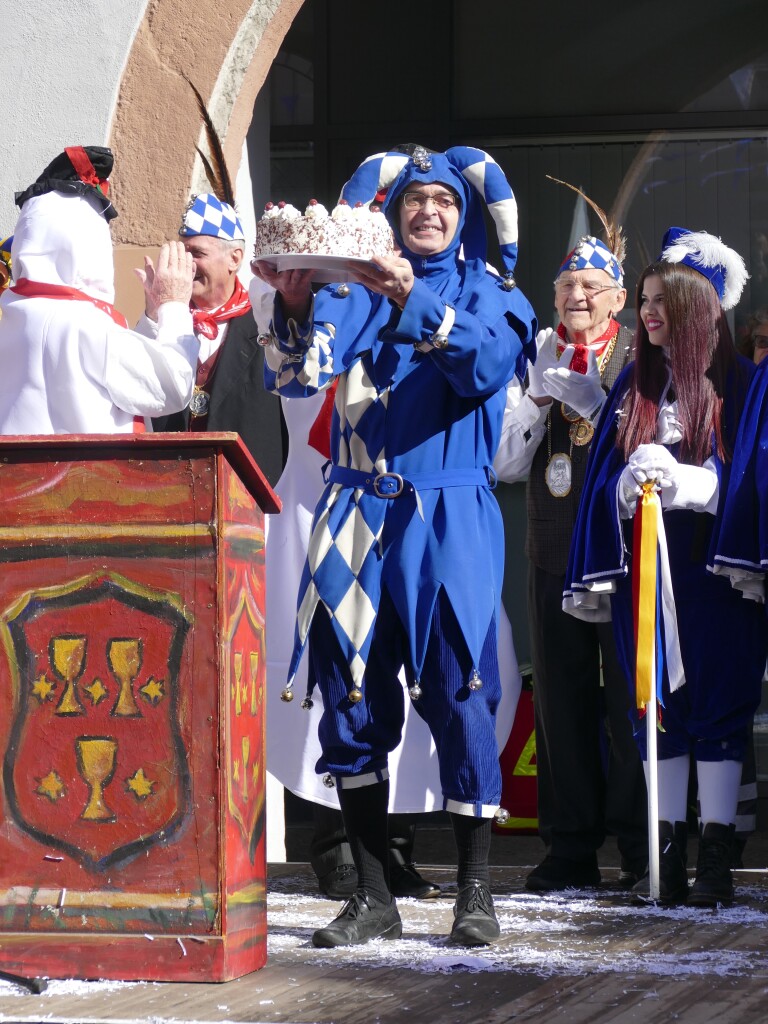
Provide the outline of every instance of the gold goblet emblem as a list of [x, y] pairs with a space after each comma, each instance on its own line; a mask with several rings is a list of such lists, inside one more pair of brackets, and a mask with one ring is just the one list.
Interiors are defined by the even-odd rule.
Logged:
[[76, 740], [78, 770], [90, 789], [90, 797], [80, 817], [84, 820], [104, 822], [114, 820], [114, 815], [104, 800], [104, 790], [114, 776], [117, 745], [115, 739], [94, 737], [83, 737]]
[[137, 705], [133, 691], [132, 685], [139, 673], [142, 661], [142, 644], [140, 639], [111, 639], [107, 647], [107, 657], [109, 665], [119, 684], [119, 693], [112, 713], [116, 716], [127, 717], [141, 717], [141, 712]]
[[86, 638], [82, 636], [58, 636], [51, 639], [49, 647], [50, 661], [55, 674], [65, 682], [65, 688], [56, 710], [56, 714], [73, 716], [85, 714], [75, 685], [85, 669]]

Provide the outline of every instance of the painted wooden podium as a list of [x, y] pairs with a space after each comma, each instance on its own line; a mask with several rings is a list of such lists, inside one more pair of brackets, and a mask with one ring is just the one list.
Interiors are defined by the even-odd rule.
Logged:
[[3, 771], [0, 792], [0, 969], [28, 976], [162, 980], [226, 981], [257, 969], [266, 961], [266, 902], [264, 721], [265, 651], [264, 513], [279, 511], [279, 502], [236, 434], [203, 433], [0, 438], [0, 751]]

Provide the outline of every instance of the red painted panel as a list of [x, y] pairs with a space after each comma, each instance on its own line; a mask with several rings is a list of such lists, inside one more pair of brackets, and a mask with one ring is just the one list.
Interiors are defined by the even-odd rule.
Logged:
[[[4, 763], [0, 797], [0, 965], [12, 971], [74, 977], [223, 980], [257, 969], [266, 959], [266, 870], [264, 840], [264, 515], [216, 446], [151, 469], [134, 464], [131, 450], [113, 452], [114, 460], [92, 459], [92, 442], [79, 463], [69, 438], [66, 463], [47, 448], [45, 460], [27, 462], [22, 450], [0, 465], [0, 690], [0, 754]], [[128, 540], [117, 537], [128, 524]]]

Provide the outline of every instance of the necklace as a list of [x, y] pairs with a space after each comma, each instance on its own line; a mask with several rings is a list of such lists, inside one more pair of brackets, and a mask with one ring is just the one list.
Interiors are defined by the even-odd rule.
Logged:
[[[561, 403], [560, 410], [562, 416], [569, 424], [569, 452], [552, 453], [551, 430], [551, 407], [547, 417], [547, 451], [548, 459], [545, 471], [545, 481], [550, 492], [556, 498], [564, 498], [571, 492], [572, 482], [572, 456], [573, 446], [582, 447], [590, 443], [594, 435], [594, 427], [590, 421], [586, 419], [565, 403]], [[616, 346], [620, 324], [612, 319], [609, 328], [598, 341], [604, 341], [605, 345], [597, 358], [598, 370], [601, 378]], [[565, 331], [560, 324], [557, 329], [558, 337], [565, 345]]]

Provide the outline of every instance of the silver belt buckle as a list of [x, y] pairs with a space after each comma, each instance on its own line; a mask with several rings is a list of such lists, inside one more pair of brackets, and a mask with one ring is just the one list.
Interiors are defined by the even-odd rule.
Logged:
[[[395, 498], [401, 495], [403, 491], [404, 483], [403, 477], [400, 474], [392, 472], [379, 473], [374, 479], [373, 484], [374, 493], [378, 496], [384, 498]], [[394, 480], [397, 484], [397, 490], [390, 492], [380, 490], [380, 481], [387, 479]]]

